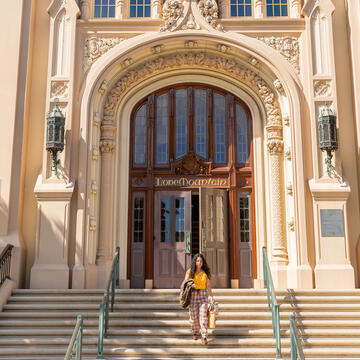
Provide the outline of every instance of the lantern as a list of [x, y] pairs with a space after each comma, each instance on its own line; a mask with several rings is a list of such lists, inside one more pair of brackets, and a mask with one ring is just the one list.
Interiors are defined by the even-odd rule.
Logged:
[[52, 153], [52, 172], [57, 174], [57, 163], [58, 165], [57, 156], [57, 152], [62, 152], [64, 148], [64, 135], [65, 121], [65, 117], [62, 113], [58, 105], [58, 99], [56, 99], [54, 108], [52, 112], [48, 114], [47, 119], [46, 144], [46, 150]]
[[338, 140], [336, 124], [336, 117], [330, 108], [327, 104], [320, 108], [319, 112], [318, 123], [319, 143], [321, 151], [327, 151], [327, 156], [325, 162], [327, 166], [327, 171], [329, 175], [332, 167], [331, 163], [332, 157], [332, 151], [338, 150]]

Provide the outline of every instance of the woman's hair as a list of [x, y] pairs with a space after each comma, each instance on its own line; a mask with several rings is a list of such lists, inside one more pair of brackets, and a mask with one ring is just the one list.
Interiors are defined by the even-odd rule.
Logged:
[[196, 262], [197, 258], [201, 258], [203, 262], [202, 267], [202, 269], [206, 274], [209, 279], [211, 278], [210, 268], [209, 268], [205, 259], [203, 255], [199, 253], [195, 254], [192, 260], [190, 274], [190, 278], [194, 278], [195, 273], [196, 269]]

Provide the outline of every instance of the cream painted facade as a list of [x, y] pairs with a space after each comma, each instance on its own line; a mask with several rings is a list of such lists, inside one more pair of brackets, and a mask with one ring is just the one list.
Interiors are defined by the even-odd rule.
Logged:
[[[122, 287], [129, 287], [128, 252], [130, 117], [134, 106], [148, 94], [173, 84], [192, 83], [212, 85], [232, 93], [247, 105], [251, 113], [253, 133], [255, 210], [256, 216], [256, 274], [253, 287], [262, 287], [261, 249], [265, 244], [268, 248], [274, 280], [278, 288], [359, 288], [360, 262], [360, 146], [360, 47], [357, 36], [360, 32], [360, 2], [356, 0], [288, 0], [288, 17], [266, 17], [265, 0], [253, 0], [253, 17], [230, 17], [229, 1], [210, 1], [207, 18], [196, 0], [151, 1], [151, 18], [129, 18], [128, 1], [117, 1], [115, 19], [93, 18], [93, 3], [89, 0], [33, 0], [2, 0], [0, 31], [4, 52], [0, 62], [1, 83], [0, 160], [0, 247], [14, 243], [13, 274], [20, 287], [43, 288], [103, 288], [116, 246], [120, 246], [120, 275]], [[320, 151], [317, 130], [318, 111], [326, 102], [337, 114], [339, 148], [334, 154], [332, 171], [329, 176], [324, 163], [325, 155]], [[46, 113], [53, 109], [56, 98], [65, 116], [65, 149], [59, 156], [58, 175], [52, 174], [50, 158], [45, 148]], [[344, 231], [342, 236], [322, 236], [321, 210], [340, 210]], [[144, 286], [153, 287], [152, 278], [146, 278]], [[231, 279], [231, 286], [238, 287], [238, 279]]]

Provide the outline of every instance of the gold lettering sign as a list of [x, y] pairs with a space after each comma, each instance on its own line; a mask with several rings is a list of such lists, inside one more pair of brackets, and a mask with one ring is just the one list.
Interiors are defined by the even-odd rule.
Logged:
[[159, 177], [155, 177], [154, 183], [155, 187], [228, 187], [228, 178], [213, 178], [191, 177], [171, 178]]

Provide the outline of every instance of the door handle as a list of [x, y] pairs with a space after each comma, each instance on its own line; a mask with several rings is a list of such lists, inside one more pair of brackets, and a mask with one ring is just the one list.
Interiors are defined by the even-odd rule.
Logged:
[[191, 252], [191, 232], [189, 231], [185, 231], [185, 238], [186, 244], [185, 242], [186, 247], [185, 252], [186, 254], [190, 254]]
[[201, 252], [205, 252], [206, 250], [206, 233], [204, 224], [202, 221], [201, 241], [202, 239], [201, 244]]

